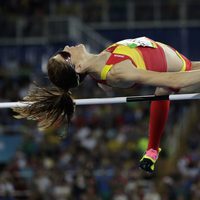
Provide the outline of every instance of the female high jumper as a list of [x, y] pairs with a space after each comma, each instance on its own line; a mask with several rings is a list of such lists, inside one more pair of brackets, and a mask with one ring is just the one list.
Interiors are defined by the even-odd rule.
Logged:
[[[48, 77], [55, 87], [45, 88], [36, 87], [36, 89], [29, 91], [29, 94], [23, 99], [34, 103], [27, 107], [14, 109], [18, 114], [18, 118], [27, 118], [37, 120], [39, 127], [44, 129], [56, 125], [60, 125], [65, 119], [69, 122], [74, 112], [75, 106], [69, 89], [77, 87], [84, 79], [86, 75], [90, 75], [98, 84], [102, 89], [106, 90], [109, 88], [132, 88], [136, 84], [155, 86], [155, 95], [167, 95], [173, 93], [178, 93], [188, 91], [187, 89], [200, 84], [200, 62], [192, 62], [173, 48], [165, 44], [155, 41], [146, 37], [141, 37], [133, 39], [126, 39], [113, 44], [98, 54], [89, 53], [83, 44], [71, 47], [65, 46], [63, 50], [57, 53], [48, 60], [47, 68], [48, 72]], [[147, 150], [140, 161], [140, 168], [148, 172], [153, 172], [155, 167], [156, 160], [158, 159], [160, 148], [160, 142], [167, 119], [170, 105], [170, 100], [152, 101], [150, 106], [149, 137]]]

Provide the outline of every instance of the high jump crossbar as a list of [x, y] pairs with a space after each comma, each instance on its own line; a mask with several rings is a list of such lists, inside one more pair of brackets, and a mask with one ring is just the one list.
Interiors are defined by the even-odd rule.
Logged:
[[[89, 105], [108, 104], [116, 104], [132, 102], [150, 101], [163, 100], [177, 101], [184, 100], [200, 100], [200, 93], [194, 93], [190, 94], [177, 94], [158, 96], [154, 95], [138, 96], [119, 97], [105, 98], [97, 98], [79, 99], [74, 99], [75, 104], [78, 105]], [[0, 108], [8, 108], [25, 107], [31, 104], [31, 102], [2, 102], [4, 103], [0, 103]]]

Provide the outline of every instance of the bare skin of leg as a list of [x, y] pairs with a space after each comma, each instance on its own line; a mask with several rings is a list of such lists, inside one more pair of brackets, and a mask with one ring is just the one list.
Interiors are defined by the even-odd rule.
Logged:
[[155, 91], [155, 95], [158, 96], [165, 95], [169, 95], [173, 93], [173, 92], [168, 89], [161, 87], [157, 87]]

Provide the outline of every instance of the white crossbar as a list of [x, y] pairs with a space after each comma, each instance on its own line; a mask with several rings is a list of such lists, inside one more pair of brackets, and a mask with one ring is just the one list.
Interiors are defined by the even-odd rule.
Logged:
[[[132, 102], [145, 101], [165, 100], [177, 101], [184, 100], [199, 100], [200, 98], [200, 93], [195, 93], [191, 94], [178, 94], [159, 96], [152, 95], [140, 96], [134, 96], [122, 97], [104, 98], [98, 98], [80, 99], [75, 99], [74, 101], [76, 105], [88, 105], [107, 104], [115, 104]], [[22, 102], [2, 102], [4, 103], [0, 103], [0, 108], [10, 108], [21, 107], [25, 107], [31, 104], [31, 102], [26, 102], [28, 103]]]

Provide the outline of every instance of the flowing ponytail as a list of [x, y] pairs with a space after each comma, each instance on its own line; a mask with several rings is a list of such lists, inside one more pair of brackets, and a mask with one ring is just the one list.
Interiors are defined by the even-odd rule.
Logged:
[[[57, 59], [55, 56], [50, 58], [47, 64], [48, 77], [51, 82], [55, 87], [47, 88], [43, 88], [36, 85], [35, 89], [30, 90], [27, 96], [22, 100], [25, 102], [32, 102], [26, 107], [14, 108], [13, 110], [17, 113], [16, 118], [26, 118], [32, 120], [37, 120], [39, 129], [43, 130], [52, 127], [59, 127], [66, 119], [67, 125], [68, 125], [72, 117], [75, 110], [75, 104], [73, 100], [69, 91], [70, 88], [74, 88], [79, 86], [80, 81], [82, 81], [86, 75], [85, 74], [81, 75], [76, 73], [75, 66], [71, 63], [70, 54], [63, 51], [58, 53], [62, 59]], [[60, 135], [63, 137], [64, 135]]]
[[68, 125], [69, 123], [75, 110], [75, 103], [74, 103], [69, 91], [63, 91], [56, 87], [46, 88], [42, 88], [38, 86], [35, 86], [37, 87], [29, 91], [28, 95], [24, 97], [23, 101], [26, 102], [30, 102], [27, 107], [14, 108], [13, 110], [18, 113], [15, 117], [19, 119], [22, 118], [26, 118], [30, 120], [35, 120], [38, 122], [38, 126], [41, 131], [50, 127], [59, 127], [66, 120]]

